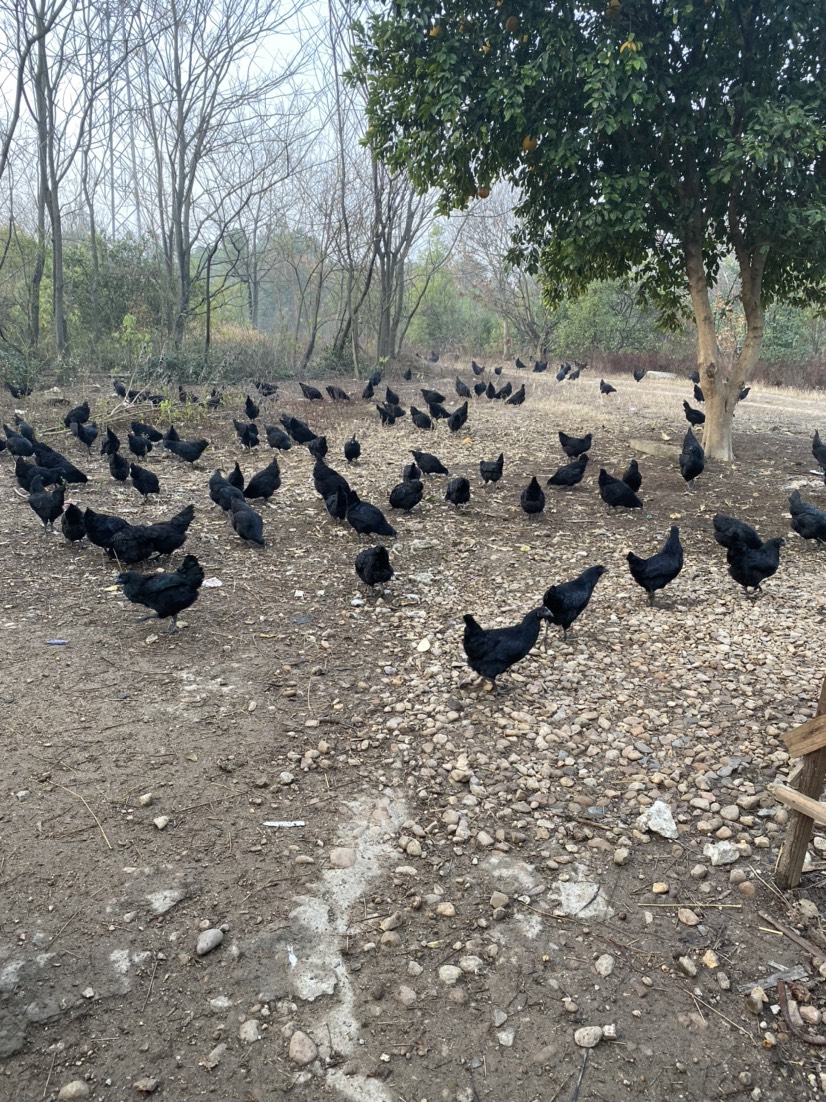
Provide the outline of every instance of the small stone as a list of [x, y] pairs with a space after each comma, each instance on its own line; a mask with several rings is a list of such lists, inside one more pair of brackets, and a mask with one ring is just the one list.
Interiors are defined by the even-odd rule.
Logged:
[[196, 947], [196, 955], [203, 956], [212, 951], [220, 945], [224, 938], [224, 932], [216, 928], [210, 928], [201, 932], [197, 940]]
[[818, 1025], [822, 1019], [821, 1011], [816, 1007], [809, 1005], [804, 1005], [799, 1007], [799, 1014], [802, 1021], [807, 1025]]
[[488, 848], [494, 844], [495, 840], [490, 834], [485, 831], [479, 831], [476, 836], [476, 840], [478, 845], [484, 848]]
[[603, 1026], [602, 1029], [603, 1038], [609, 1040], [616, 1040], [617, 1036], [617, 1029], [615, 1024], [610, 1023]]
[[154, 1093], [157, 1089], [159, 1085], [159, 1080], [153, 1077], [142, 1077], [132, 1084], [133, 1089], [141, 1093], [150, 1094]]
[[408, 975], [414, 976], [418, 976], [422, 974], [424, 968], [417, 962], [412, 960], [408, 962], [407, 971]]
[[157, 816], [153, 821], [155, 827], [160, 831], [164, 830], [170, 822], [170, 818], [167, 816]]
[[665, 882], [655, 882], [652, 886], [652, 893], [656, 895], [663, 895], [669, 893], [669, 885]]
[[677, 915], [679, 922], [687, 926], [695, 926], [699, 924], [700, 920], [696, 914], [690, 908], [678, 908]]
[[686, 956], [682, 956], [678, 958], [678, 965], [681, 971], [686, 975], [690, 977], [695, 977], [698, 971], [697, 966], [692, 959]]
[[209, 1070], [213, 1069], [218, 1065], [225, 1054], [228, 1047], [226, 1043], [221, 1043], [211, 1050], [206, 1059], [201, 1062], [203, 1066]]
[[715, 951], [709, 948], [704, 953], [701, 959], [704, 966], [712, 970], [719, 967], [719, 958]]
[[577, 1013], [579, 1009], [578, 1005], [569, 997], [567, 995], [563, 1000], [562, 1005], [566, 1013], [573, 1014]]
[[401, 943], [401, 938], [397, 931], [387, 931], [382, 934], [380, 941], [381, 945], [387, 948], [397, 948]]
[[435, 911], [436, 914], [442, 917], [454, 917], [456, 912], [453, 904], [449, 902], [441, 902], [436, 906]]
[[756, 886], [750, 881], [744, 881], [738, 885], [738, 893], [747, 898], [754, 898], [756, 894]]
[[602, 1026], [585, 1026], [576, 1030], [574, 1034], [574, 1040], [577, 1046], [584, 1048], [595, 1048], [603, 1038]]
[[147, 807], [151, 805], [154, 801], [154, 795], [150, 792], [144, 794], [139, 797], [139, 804], [143, 807]]
[[380, 929], [383, 931], [388, 931], [397, 929], [401, 923], [401, 915], [397, 912], [395, 912], [380, 922]]
[[512, 1047], [515, 1039], [515, 1031], [511, 1029], [510, 1030], [500, 1031], [497, 1035], [500, 1046], [508, 1048]]
[[355, 862], [355, 852], [352, 848], [344, 847], [336, 847], [331, 850], [328, 856], [328, 860], [330, 865], [335, 868], [345, 869], [353, 866]]
[[225, 1013], [231, 1009], [232, 1003], [228, 997], [224, 996], [219, 996], [209, 1000], [210, 1008], [216, 1013]]
[[480, 957], [474, 955], [471, 955], [460, 958], [459, 965], [463, 973], [475, 975], [481, 974], [484, 969], [484, 963]]
[[247, 1019], [241, 1024], [238, 1034], [240, 1040], [246, 1044], [252, 1044], [260, 1041], [260, 1027], [257, 1019]]
[[621, 847], [614, 850], [613, 860], [615, 865], [622, 866], [626, 864], [630, 856], [630, 852], [626, 847]]
[[721, 990], [727, 991], [731, 989], [731, 981], [726, 972], [721, 971], [717, 973], [716, 979]]
[[297, 1030], [291, 1036], [289, 1047], [289, 1059], [299, 1066], [306, 1066], [312, 1063], [318, 1057], [318, 1050], [314, 1041], [303, 1031]]
[[417, 857], [421, 856], [422, 852], [422, 847], [420, 842], [416, 839], [412, 839], [406, 844], [405, 851], [408, 856]]
[[730, 842], [725, 840], [717, 843], [706, 843], [703, 850], [704, 856], [709, 857], [711, 861], [712, 866], [717, 867], [724, 865], [733, 863], [739, 859], [741, 854], [737, 847]]
[[493, 1012], [493, 1020], [495, 1028], [501, 1027], [508, 1019], [508, 1015], [502, 1008], [494, 1007]]
[[405, 985], [401, 985], [396, 994], [397, 1001], [403, 1006], [408, 1008], [413, 1006], [417, 1000], [417, 994], [413, 989]]
[[424, 653], [428, 652], [431, 648], [431, 644], [429, 640], [425, 638], [420, 641], [417, 645], [416, 650], [420, 653]]
[[747, 1009], [756, 1016], [761, 1014], [764, 1006], [768, 1001], [765, 991], [759, 986], [755, 986], [748, 995], [745, 1000]]
[[656, 800], [636, 820], [637, 827], [642, 831], [651, 831], [669, 839], [678, 839], [678, 832], [670, 808], [664, 801]]
[[723, 807], [719, 812], [719, 814], [722, 819], [728, 822], [736, 822], [740, 816], [740, 809], [734, 804]]
[[63, 1100], [85, 1099], [89, 1096], [90, 1090], [87, 1084], [82, 1080], [73, 1080], [61, 1087], [58, 1093], [58, 1099]]
[[491, 907], [495, 909], [507, 907], [510, 901], [508, 896], [500, 891], [496, 890], [492, 894], [489, 901]]
[[598, 975], [604, 978], [608, 977], [613, 972], [615, 961], [613, 957], [609, 954], [603, 954], [597, 958], [594, 964], [594, 969]]
[[451, 965], [442, 965], [438, 971], [438, 975], [441, 982], [447, 986], [452, 986], [456, 984], [463, 973], [459, 967]]
[[700, 880], [704, 880], [709, 872], [704, 865], [696, 864], [690, 871], [690, 875], [693, 879]]

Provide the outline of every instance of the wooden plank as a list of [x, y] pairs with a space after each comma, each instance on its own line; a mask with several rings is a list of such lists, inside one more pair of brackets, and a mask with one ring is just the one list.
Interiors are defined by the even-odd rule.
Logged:
[[807, 796], [785, 785], [776, 784], [770, 786], [769, 790], [779, 802], [807, 816], [820, 825], [826, 826], [826, 804]]
[[785, 734], [783, 738], [791, 757], [800, 757], [826, 747], [826, 715], [817, 715], [812, 719]]
[[[807, 849], [813, 830], [814, 822], [812, 817], [794, 808], [791, 813], [775, 874], [775, 882], [782, 891], [798, 887]], [[799, 775], [797, 788], [801, 794], [816, 801], [822, 792], [826, 775], [826, 746], [800, 758], [803, 764]], [[816, 713], [817, 718], [826, 715], [826, 677], [824, 677]]]

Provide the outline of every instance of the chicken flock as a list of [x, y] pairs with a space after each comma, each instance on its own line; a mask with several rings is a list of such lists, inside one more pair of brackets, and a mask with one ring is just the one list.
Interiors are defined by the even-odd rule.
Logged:
[[[176, 569], [145, 571], [125, 568], [166, 560], [183, 547], [197, 511], [192, 503], [166, 521], [138, 525], [66, 500], [67, 486], [85, 484], [88, 476], [69, 458], [43, 441], [20, 412], [13, 413], [14, 427], [4, 423], [0, 449], [12, 459], [15, 481], [47, 533], [60, 520], [63, 537], [72, 544], [92, 543], [118, 566], [117, 582], [127, 600], [142, 606], [176, 630], [178, 615], [197, 601], [205, 572], [195, 555], [187, 554]], [[275, 423], [260, 422], [262, 402], [278, 399], [279, 384], [256, 381], [257, 397], [245, 394], [242, 419], [231, 418], [241, 450], [251, 454], [264, 440], [274, 453], [304, 446], [311, 461], [311, 481], [331, 519], [369, 541], [354, 557], [354, 571], [362, 583], [373, 590], [388, 584], [395, 574], [387, 546], [372, 539], [394, 539], [398, 534], [380, 506], [363, 499], [329, 457], [328, 441], [301, 418], [284, 412]], [[595, 563], [574, 578], [551, 585], [517, 625], [484, 629], [470, 612], [464, 616], [463, 645], [469, 667], [494, 688], [498, 677], [527, 655], [537, 643], [542, 623], [562, 628], [563, 640], [587, 607], [607, 567]], [[131, 484], [144, 502], [162, 491], [158, 475], [143, 464], [156, 448], [165, 450], [193, 469], [210, 445], [207, 439], [182, 439], [172, 422], [164, 429], [137, 419], [130, 422], [125, 446], [111, 424], [102, 437], [86, 400], [62, 419], [67, 432], [90, 457], [98, 440], [113, 480]], [[389, 428], [405, 416], [422, 432], [435, 433], [440, 420], [451, 434], [462, 431], [470, 415], [470, 403], [484, 398], [518, 407], [526, 400], [526, 388], [484, 380], [485, 369], [473, 360], [471, 384], [456, 376], [454, 386], [461, 403], [451, 411], [446, 395], [425, 386], [418, 390], [427, 412], [410, 403], [406, 410], [399, 395], [375, 370], [361, 393], [362, 400], [374, 403], [382, 425]], [[281, 473], [276, 456], [247, 480], [237, 460], [230, 471], [218, 467], [203, 485], [240, 541], [257, 550], [267, 547], [264, 519], [255, 504], [270, 501], [281, 487]], [[779, 569], [782, 537], [763, 539], [750, 523], [719, 512], [713, 519], [714, 539], [725, 549], [729, 575], [752, 599]], [[414, 449], [387, 496], [389, 510], [409, 514], [422, 502], [428, 480], [444, 478], [444, 501], [463, 511], [475, 493], [469, 473], [454, 473], [432, 452]], [[685, 559], [678, 526], [672, 526], [660, 549], [646, 556], [629, 551], [626, 557], [631, 578], [646, 592], [649, 603], [681, 573]], [[635, 458], [619, 476], [600, 467], [596, 487], [608, 512], [643, 510], [643, 474]], [[549, 492], [572, 491], [583, 482], [594, 445], [594, 432], [578, 437], [559, 430], [558, 441], [566, 460], [544, 483]], [[679, 456], [679, 471], [689, 493], [705, 468], [704, 450], [693, 431], [706, 417], [683, 401], [688, 426]], [[805, 540], [826, 545], [826, 513], [793, 491], [789, 498], [792, 530]], [[519, 505], [528, 517], [539, 518], [546, 505], [546, 492], [535, 474], [519, 491]], [[481, 460], [478, 468], [482, 494], [493, 493], [505, 474], [506, 456]], [[158, 407], [165, 399], [146, 390], [133, 390], [116, 378], [113, 385], [126, 410], [144, 402]], [[339, 385], [326, 386], [327, 400], [319, 389], [303, 382], [298, 384], [306, 402], [351, 402], [351, 396]], [[345, 442], [341, 458], [349, 470], [359, 463], [363, 449], [355, 433]], [[555, 377], [559, 383], [577, 379], [587, 364], [562, 364]], [[826, 446], [815, 431], [811, 452], [826, 478]], [[230, 399], [216, 387], [202, 402], [211, 411], [225, 408]], [[180, 385], [177, 397], [182, 404], [201, 403], [201, 399]], [[617, 389], [600, 379], [600, 398], [609, 398]], [[27, 397], [28, 389], [6, 384], [15, 400]], [[697, 377], [693, 378], [695, 401], [704, 401]], [[533, 372], [546, 371], [547, 364], [537, 360]], [[634, 371], [634, 381], [641, 382], [646, 372]], [[492, 372], [498, 382], [503, 369]]]

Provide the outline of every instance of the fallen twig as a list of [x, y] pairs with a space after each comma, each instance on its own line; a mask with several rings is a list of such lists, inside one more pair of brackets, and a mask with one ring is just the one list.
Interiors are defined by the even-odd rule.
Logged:
[[91, 815], [100, 830], [109, 849], [113, 849], [112, 845], [100, 821], [83, 795], [58, 783], [58, 787], [81, 800]]

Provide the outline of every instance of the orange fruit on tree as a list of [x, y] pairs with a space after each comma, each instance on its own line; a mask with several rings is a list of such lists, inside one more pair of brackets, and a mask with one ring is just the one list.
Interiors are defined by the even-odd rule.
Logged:
[[520, 22], [519, 17], [512, 15], [508, 17], [505, 23], [505, 28], [508, 33], [515, 34], [519, 31]]
[[536, 138], [530, 135], [526, 135], [522, 140], [521, 146], [524, 152], [532, 152], [537, 148], [538, 142]]
[[429, 34], [430, 37], [438, 37], [442, 32], [441, 26], [437, 24], [430, 29]]
[[490, 188], [486, 186], [482, 185], [477, 190], [477, 196], [481, 199], [486, 199], [490, 194]]

